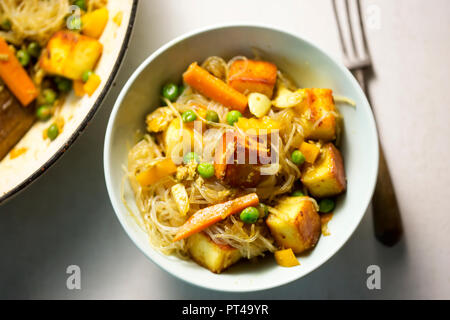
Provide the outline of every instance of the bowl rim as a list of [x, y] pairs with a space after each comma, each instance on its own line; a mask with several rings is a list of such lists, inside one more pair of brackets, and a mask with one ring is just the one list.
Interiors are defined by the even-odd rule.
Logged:
[[116, 61], [105, 85], [102, 91], [99, 95], [91, 108], [79, 126], [74, 131], [70, 137], [66, 141], [53, 155], [50, 159], [49, 159], [38, 169], [20, 183], [1, 196], [0, 197], [0, 205], [11, 199], [29, 186], [33, 182], [35, 181], [60, 158], [83, 132], [105, 99], [107, 94], [111, 88], [120, 68], [125, 56], [131, 36], [136, 16], [137, 10], [138, 0], [132, 0], [133, 2], [131, 9], [129, 21], [126, 33], [123, 41]]
[[[113, 207], [115, 214], [124, 230], [135, 245], [148, 259], [160, 268], [175, 277], [185, 282], [200, 288], [204, 288], [216, 291], [234, 293], [254, 292], [259, 291], [266, 290], [285, 285], [306, 276], [323, 265], [341, 249], [346, 244], [360, 224], [369, 206], [375, 187], [378, 173], [379, 143], [376, 122], [369, 102], [365, 94], [357, 81], [350, 71], [340, 62], [309, 40], [295, 34], [280, 27], [268, 24], [241, 22], [223, 23], [210, 25], [203, 27], [194, 29], [179, 36], [169, 41], [148, 56], [137, 68], [132, 74], [123, 87], [114, 105], [108, 121], [104, 145], [104, 168], [105, 180], [109, 198]], [[348, 234], [334, 250], [332, 250], [322, 257], [318, 263], [305, 273], [299, 276], [280, 278], [278, 280], [260, 284], [251, 288], [242, 288], [237, 286], [234, 288], [216, 288], [213, 283], [203, 283], [194, 279], [185, 278], [174, 272], [168, 269], [161, 263], [152, 258], [140, 244], [126, 225], [125, 218], [120, 213], [118, 199], [113, 199], [113, 192], [110, 163], [111, 140], [113, 129], [113, 125], [123, 101], [134, 82], [150, 63], [167, 50], [178, 43], [195, 36], [217, 30], [230, 28], [255, 28], [278, 32], [295, 38], [303, 42], [322, 53], [324, 57], [336, 65], [340, 71], [344, 73], [352, 84], [356, 86], [360, 96], [364, 99], [368, 107], [369, 120], [373, 139], [372, 143], [374, 150], [374, 166], [369, 174], [370, 182], [366, 196], [362, 201], [364, 210], [360, 213], [358, 220]]]

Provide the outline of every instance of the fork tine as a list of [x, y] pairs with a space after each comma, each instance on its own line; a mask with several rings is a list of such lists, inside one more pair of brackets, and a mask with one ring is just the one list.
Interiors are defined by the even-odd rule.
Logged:
[[355, 42], [354, 32], [353, 28], [354, 28], [350, 11], [349, 6], [349, 0], [344, 0], [345, 10], [346, 14], [346, 18], [349, 30], [350, 41], [351, 47], [353, 51], [352, 53], [354, 57], [358, 57], [358, 53]]
[[337, 0], [332, 0], [333, 9], [335, 17], [337, 24], [339, 38], [341, 43], [341, 47], [345, 58], [347, 58], [348, 55], [346, 46], [343, 35], [342, 27], [340, 21], [340, 20], [337, 9]]
[[[351, 70], [354, 70], [369, 67], [371, 63], [365, 35], [364, 31], [360, 4], [358, 0], [354, 0], [356, 4], [347, 0], [343, 0], [343, 4], [340, 8], [337, 0], [332, 0], [333, 9], [336, 21], [340, 41], [345, 65]], [[352, 17], [351, 9], [354, 9], [353, 13], [358, 17]]]
[[362, 17], [362, 13], [361, 8], [360, 1], [357, 0], [356, 2], [357, 4], [358, 20], [360, 28], [361, 31], [360, 31], [362, 39], [362, 46], [364, 51], [363, 54], [364, 57], [370, 57], [367, 41], [365, 33], [365, 29]]

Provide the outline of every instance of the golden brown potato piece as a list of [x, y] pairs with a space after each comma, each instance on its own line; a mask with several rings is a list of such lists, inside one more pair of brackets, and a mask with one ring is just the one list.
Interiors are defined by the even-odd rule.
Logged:
[[314, 247], [319, 239], [321, 230], [321, 224], [320, 217], [316, 211], [314, 203], [307, 197], [286, 197], [281, 199], [276, 207], [277, 213], [270, 213], [266, 221], [266, 223], [277, 243], [282, 248], [290, 248], [297, 254]]
[[96, 39], [74, 32], [68, 31], [59, 31], [51, 37], [40, 59], [40, 65], [44, 71], [48, 73], [62, 76], [74, 80], [80, 80], [85, 71], [93, 70], [102, 53], [103, 48], [101, 43]]
[[187, 243], [188, 251], [194, 261], [206, 268], [215, 273], [219, 273], [238, 261], [241, 257], [239, 250], [230, 246], [216, 244], [209, 236], [202, 232], [201, 233], [197, 233], [189, 237]]
[[328, 89], [311, 88], [313, 89], [306, 88], [308, 89], [300, 89], [297, 91], [303, 91], [304, 96], [306, 97], [295, 109], [300, 112], [301, 122], [305, 132], [305, 139], [331, 141], [336, 139], [336, 124], [337, 126], [336, 117], [337, 111], [335, 107], [332, 90]]
[[248, 59], [246, 60], [236, 60], [231, 64], [228, 76], [228, 84], [238, 91], [244, 94], [248, 94], [254, 92], [258, 92], [264, 94], [268, 97], [271, 98], [273, 94], [273, 89], [276, 82], [277, 74], [277, 67], [272, 63], [264, 61], [257, 61]]
[[301, 180], [312, 196], [317, 197], [326, 197], [335, 196], [345, 191], [346, 187], [346, 180], [343, 162], [340, 152], [332, 143], [327, 143], [322, 148], [319, 157], [313, 165], [306, 165], [302, 173]]

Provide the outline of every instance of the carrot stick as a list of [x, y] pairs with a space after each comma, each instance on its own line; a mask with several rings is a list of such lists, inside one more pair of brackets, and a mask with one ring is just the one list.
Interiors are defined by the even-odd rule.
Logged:
[[241, 112], [245, 111], [247, 104], [247, 97], [224, 82], [220, 79], [212, 75], [206, 70], [199, 66], [194, 62], [188, 67], [187, 71], [182, 75], [185, 82], [198, 91], [208, 97], [226, 106]]
[[193, 214], [180, 228], [173, 240], [174, 242], [188, 237], [203, 230], [212, 225], [228, 217], [229, 216], [240, 212], [244, 209], [251, 206], [255, 206], [259, 204], [259, 199], [256, 193], [252, 193], [223, 203], [210, 206], [200, 210]]
[[0, 37], [0, 54], [3, 56], [0, 60], [0, 77], [2, 78], [6, 85], [20, 102], [24, 106], [26, 106], [32, 102], [38, 95], [38, 91], [33, 82], [14, 54], [10, 49], [4, 39]]

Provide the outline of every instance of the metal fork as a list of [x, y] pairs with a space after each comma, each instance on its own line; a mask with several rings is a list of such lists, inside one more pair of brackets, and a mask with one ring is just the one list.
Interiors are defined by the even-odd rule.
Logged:
[[[372, 65], [365, 35], [363, 22], [361, 16], [361, 8], [359, 0], [332, 0], [334, 14], [336, 19], [341, 46], [344, 59], [344, 63], [353, 74], [358, 81], [369, 100], [369, 98], [366, 84], [367, 72], [371, 70]], [[376, 186], [372, 200], [373, 208], [373, 216], [375, 236], [380, 242], [388, 246], [393, 246], [399, 241], [402, 235], [403, 231], [400, 213], [393, 185], [382, 147], [380, 142], [379, 172]]]

